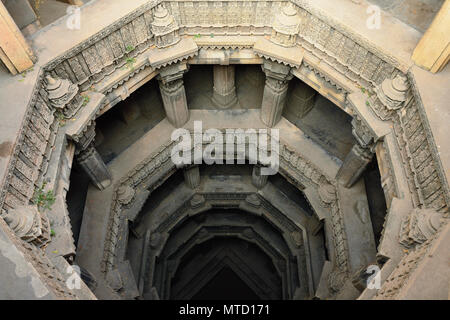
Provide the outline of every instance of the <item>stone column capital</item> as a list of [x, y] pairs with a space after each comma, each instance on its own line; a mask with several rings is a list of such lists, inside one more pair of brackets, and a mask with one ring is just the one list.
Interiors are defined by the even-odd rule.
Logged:
[[171, 84], [169, 83], [175, 81], [179, 80], [182, 80], [185, 72], [189, 70], [188, 66], [186, 62], [181, 62], [179, 63], [170, 65], [161, 69], [159, 74], [157, 77], [161, 84], [166, 85]]
[[266, 59], [264, 59], [264, 64], [263, 62], [262, 69], [265, 74], [266, 74], [267, 78], [269, 78], [277, 80], [286, 82], [291, 80], [294, 77], [291, 73], [291, 67], [283, 64]]

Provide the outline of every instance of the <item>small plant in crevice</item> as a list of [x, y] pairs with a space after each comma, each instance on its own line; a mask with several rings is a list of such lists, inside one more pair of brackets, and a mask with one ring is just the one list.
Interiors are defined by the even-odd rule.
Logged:
[[51, 228], [50, 235], [51, 237], [55, 237], [56, 236], [56, 232], [52, 229]]
[[22, 82], [25, 80], [25, 79], [28, 73], [34, 71], [34, 68], [29, 68], [31, 69], [26, 70], [19, 74], [23, 77], [17, 81]]
[[127, 45], [126, 48], [126, 53], [128, 54], [134, 51], [135, 49], [136, 48], [131, 45]]
[[39, 211], [44, 210], [51, 210], [51, 208], [55, 202], [56, 200], [53, 190], [45, 191], [44, 191], [47, 184], [47, 182], [44, 182], [41, 187], [37, 188], [35, 191], [34, 197], [32, 201], [37, 206]]
[[374, 95], [376, 94], [372, 91], [361, 86], [358, 87], [360, 88], [362, 93], [366, 95], [367, 95], [368, 99], [366, 100], [365, 105], [370, 107], [371, 105], [369, 99]]
[[90, 97], [86, 94], [81, 94], [81, 95], [83, 99], [82, 107], [83, 105], [83, 107], [87, 105], [89, 103], [90, 99]]
[[132, 57], [127, 56], [136, 49], [135, 48], [135, 47], [129, 45], [126, 47], [126, 51], [127, 57], [125, 61], [126, 64], [125, 65], [124, 69], [128, 69], [132, 71], [134, 71], [134, 64], [136, 63], [136, 59]]
[[58, 111], [56, 112], [55, 113], [55, 118], [58, 120], [60, 127], [64, 127], [66, 124], [66, 120], [62, 112]]

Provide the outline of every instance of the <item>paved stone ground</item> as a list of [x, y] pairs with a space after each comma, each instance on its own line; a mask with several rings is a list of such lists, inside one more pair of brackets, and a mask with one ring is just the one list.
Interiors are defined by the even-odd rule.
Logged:
[[421, 32], [425, 32], [444, 2], [444, 0], [370, 0], [368, 1], [379, 6], [384, 10], [390, 13], [402, 21], [413, 27]]

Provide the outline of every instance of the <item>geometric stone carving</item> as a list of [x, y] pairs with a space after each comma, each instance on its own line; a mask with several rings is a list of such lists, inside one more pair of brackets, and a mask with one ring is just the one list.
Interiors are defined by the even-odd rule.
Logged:
[[173, 16], [170, 14], [163, 4], [156, 6], [153, 17], [154, 19], [151, 25], [151, 29], [155, 39], [155, 43], [158, 48], [164, 48], [175, 44], [180, 41], [179, 31], [179, 27]]
[[288, 3], [287, 5], [282, 8], [280, 13], [276, 16], [274, 21], [272, 34], [270, 40], [276, 44], [286, 47], [292, 47], [296, 45], [298, 35], [300, 31], [301, 18], [297, 11], [292, 3]]
[[42, 217], [36, 206], [23, 206], [10, 210], [4, 217], [5, 222], [9, 225], [16, 235], [23, 240], [29, 242], [36, 242], [40, 244], [45, 244], [49, 239], [48, 235], [45, 234], [49, 232], [49, 223], [45, 215], [42, 219]]
[[415, 244], [419, 244], [423, 243], [431, 238], [437, 231], [441, 224], [441, 215], [433, 209], [422, 209], [416, 208], [412, 213], [403, 219], [400, 232], [399, 241], [403, 246], [410, 247]]

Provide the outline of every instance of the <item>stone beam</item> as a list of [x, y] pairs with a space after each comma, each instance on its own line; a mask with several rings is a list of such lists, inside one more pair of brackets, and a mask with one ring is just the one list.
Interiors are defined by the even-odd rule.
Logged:
[[420, 41], [413, 54], [412, 59], [417, 65], [425, 69], [434, 73], [441, 71], [446, 65], [450, 58], [450, 36], [449, 32], [450, 26], [450, 1], [446, 0], [433, 22]]

